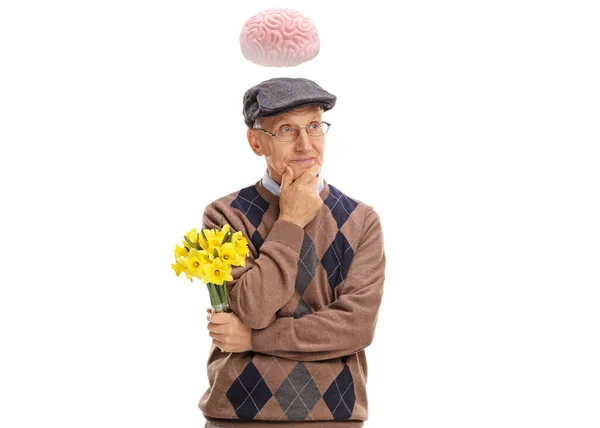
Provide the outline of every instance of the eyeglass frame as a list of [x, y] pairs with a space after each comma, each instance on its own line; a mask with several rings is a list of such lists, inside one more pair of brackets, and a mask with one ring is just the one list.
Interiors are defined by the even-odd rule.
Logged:
[[302, 127], [299, 127], [287, 126], [293, 129], [298, 129], [298, 134], [293, 140], [285, 141], [278, 140], [276, 137], [276, 132], [283, 128], [281, 127], [274, 133], [272, 133], [262, 128], [253, 128], [259, 130], [271, 136], [276, 138], [277, 141], [284, 143], [292, 142], [296, 140], [299, 136], [300, 134], [300, 130], [305, 129], [309, 137], [314, 138], [320, 137], [326, 134], [331, 126], [331, 124], [325, 121], [319, 121], [317, 122], [324, 123], [328, 126], [328, 127], [327, 131], [322, 134], [317, 136], [313, 136], [309, 134], [307, 129], [311, 124], [315, 122], [316, 121], [311, 121], [309, 124]]

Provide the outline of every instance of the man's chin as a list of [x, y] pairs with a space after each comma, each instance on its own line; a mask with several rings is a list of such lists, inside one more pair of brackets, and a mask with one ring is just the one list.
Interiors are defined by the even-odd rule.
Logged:
[[305, 164], [293, 163], [288, 164], [293, 168], [294, 172], [303, 173], [313, 167], [316, 163], [315, 161], [308, 163]]
[[309, 168], [310, 167], [294, 166], [293, 165], [294, 175], [295, 179], [298, 178], [304, 174]]

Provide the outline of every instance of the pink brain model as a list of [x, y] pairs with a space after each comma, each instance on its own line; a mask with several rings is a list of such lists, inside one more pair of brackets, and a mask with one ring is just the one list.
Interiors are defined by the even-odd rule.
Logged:
[[312, 59], [319, 53], [320, 45], [318, 33], [316, 27], [306, 16], [299, 12], [291, 9], [272, 8], [264, 11], [252, 17], [245, 23], [240, 36], [240, 43], [242, 52], [245, 58], [259, 65], [274, 67], [284, 67], [295, 66]]

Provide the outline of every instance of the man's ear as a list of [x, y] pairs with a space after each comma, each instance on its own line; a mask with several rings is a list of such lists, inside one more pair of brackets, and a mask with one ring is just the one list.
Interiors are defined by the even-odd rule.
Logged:
[[247, 131], [247, 136], [248, 142], [253, 152], [258, 156], [262, 156], [264, 155], [264, 151], [262, 146], [260, 142], [260, 139], [258, 135], [259, 131], [253, 128], [249, 128]]

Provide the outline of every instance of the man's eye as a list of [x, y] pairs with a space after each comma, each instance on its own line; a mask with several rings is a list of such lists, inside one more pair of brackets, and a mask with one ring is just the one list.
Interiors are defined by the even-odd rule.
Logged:
[[319, 129], [320, 125], [320, 123], [318, 122], [312, 122], [310, 126], [312, 127], [310, 128], [317, 130], [315, 129]]
[[279, 130], [283, 133], [287, 133], [291, 132], [291, 128], [289, 127], [283, 127]]

